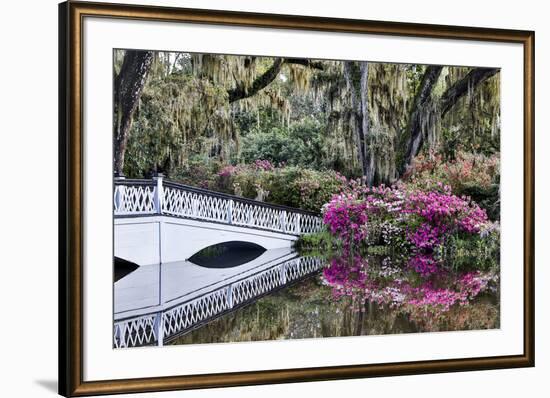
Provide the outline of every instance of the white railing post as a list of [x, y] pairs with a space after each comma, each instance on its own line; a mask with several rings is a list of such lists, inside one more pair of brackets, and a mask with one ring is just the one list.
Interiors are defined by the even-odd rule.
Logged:
[[114, 185], [114, 192], [115, 190], [114, 199], [114, 209], [116, 213], [120, 213], [123, 212], [124, 201], [125, 187], [124, 185], [116, 185], [116, 182], [125, 179], [125, 177], [123, 174], [115, 173], [114, 180], [115, 181]]
[[163, 346], [164, 340], [164, 332], [163, 319], [162, 312], [158, 312], [155, 321], [154, 327], [156, 336], [157, 336], [157, 345], [159, 346]]
[[301, 215], [299, 212], [296, 216], [295, 232], [298, 234], [302, 233], [301, 232]]
[[230, 284], [227, 289], [227, 300], [229, 308], [233, 308], [233, 284]]
[[191, 199], [191, 208], [192, 208], [191, 212], [191, 216], [193, 217], [197, 217], [198, 215], [198, 195], [196, 194], [192, 194]]
[[286, 284], [286, 262], [282, 264], [280, 268], [280, 284], [281, 286]]
[[229, 200], [228, 202], [227, 213], [227, 222], [230, 224], [232, 224], [233, 220], [233, 214], [232, 216], [234, 206], [234, 202], [233, 200]]
[[156, 213], [160, 214], [162, 213], [163, 201], [164, 197], [163, 186], [163, 174], [161, 173], [157, 173], [153, 178], [153, 180], [157, 182], [156, 183], [154, 198], [154, 204], [156, 212]]
[[282, 232], [286, 232], [286, 224], [287, 214], [286, 210], [282, 210], [284, 211], [281, 211], [280, 220], [280, 227]]

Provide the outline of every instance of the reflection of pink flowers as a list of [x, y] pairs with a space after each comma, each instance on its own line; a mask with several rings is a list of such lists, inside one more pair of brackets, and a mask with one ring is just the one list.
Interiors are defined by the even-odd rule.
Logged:
[[411, 276], [405, 272], [391, 274], [393, 278], [387, 278], [387, 265], [375, 266], [369, 266], [368, 260], [359, 256], [348, 260], [345, 256], [331, 260], [330, 265], [323, 270], [323, 277], [326, 283], [332, 287], [334, 300], [344, 297], [350, 297], [357, 308], [362, 310], [364, 302], [372, 302], [381, 305], [388, 305], [393, 308], [400, 308], [406, 312], [424, 311], [436, 316], [446, 312], [456, 305], [467, 305], [481, 293], [490, 290], [497, 277], [495, 273], [475, 271], [459, 274], [455, 274], [444, 271], [433, 273], [429, 279], [424, 279], [419, 286]]
[[431, 254], [417, 254], [409, 259], [409, 266], [422, 276], [427, 276], [436, 273], [438, 269], [438, 264]]
[[494, 278], [492, 274], [477, 272], [469, 272], [462, 275], [452, 282], [450, 287], [444, 288], [433, 288], [431, 283], [426, 282], [418, 288], [412, 290], [414, 298], [409, 299], [408, 304], [418, 307], [430, 308], [444, 311], [448, 311], [454, 304], [466, 305], [472, 300], [481, 292], [487, 290], [489, 284]]

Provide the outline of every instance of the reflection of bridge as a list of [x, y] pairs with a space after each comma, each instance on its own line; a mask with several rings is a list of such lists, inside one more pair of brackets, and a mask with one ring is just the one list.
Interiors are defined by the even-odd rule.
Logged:
[[234, 240], [245, 241], [258, 244], [267, 249], [290, 247], [299, 235], [319, 231], [322, 226], [321, 219], [314, 213], [288, 207], [275, 205], [165, 181], [161, 177], [153, 180], [115, 180], [114, 196], [115, 234], [115, 256], [135, 263], [139, 265], [185, 260], [202, 248], [219, 243]]
[[[290, 251], [282, 249], [268, 251], [249, 263], [227, 269], [206, 269], [187, 262], [179, 262], [141, 267], [135, 272], [115, 283], [115, 316], [113, 345], [117, 348], [156, 344], [161, 345], [202, 324], [245, 305], [260, 297], [317, 272], [324, 265], [321, 259], [313, 257], [297, 257]], [[139, 293], [134, 287], [141, 284]]]
[[[115, 256], [140, 265], [138, 269], [115, 283], [114, 336], [114, 347], [128, 347], [153, 344], [160, 345], [218, 316], [250, 303], [254, 299], [319, 270], [322, 262], [314, 258], [296, 258], [290, 247], [299, 235], [321, 231], [322, 220], [314, 213], [283, 206], [279, 206], [169, 182], [158, 177], [151, 180], [115, 179], [114, 200]], [[261, 256], [245, 264], [226, 269], [209, 269], [190, 263], [187, 259], [203, 248], [227, 241], [244, 241], [257, 244], [267, 249]]]

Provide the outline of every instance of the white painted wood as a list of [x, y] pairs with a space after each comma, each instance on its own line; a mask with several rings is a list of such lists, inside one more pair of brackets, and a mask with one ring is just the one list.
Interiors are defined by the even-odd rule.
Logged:
[[[184, 261], [203, 248], [219, 243], [230, 241], [244, 241], [258, 244], [266, 249], [289, 248], [297, 240], [298, 236], [231, 225], [165, 216], [156, 216], [144, 217], [139, 216], [128, 218], [115, 218], [114, 235], [115, 256], [135, 263], [141, 266], [151, 264]], [[159, 237], [159, 230], [163, 232]]]
[[115, 180], [114, 205], [114, 216], [125, 215], [164, 214], [179, 217], [205, 220], [264, 229], [296, 235], [319, 232], [322, 228], [322, 221], [320, 217], [314, 215], [272, 206], [260, 202], [236, 200], [226, 196], [219, 196], [214, 192], [198, 191], [182, 186], [164, 185], [162, 176], [154, 177], [154, 186], [147, 182], [136, 182], [132, 185], [122, 185]]
[[132, 219], [115, 219], [114, 255], [119, 258], [133, 262], [139, 265], [161, 263], [159, 244], [159, 224], [160, 220], [150, 217], [137, 217]]

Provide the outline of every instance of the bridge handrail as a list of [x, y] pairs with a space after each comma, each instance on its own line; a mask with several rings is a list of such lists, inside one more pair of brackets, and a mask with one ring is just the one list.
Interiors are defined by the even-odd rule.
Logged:
[[149, 180], [134, 180], [116, 179], [114, 193], [114, 216], [164, 214], [179, 217], [198, 219], [251, 228], [262, 229], [296, 235], [318, 232], [322, 229], [322, 221], [318, 214], [313, 212], [295, 208], [263, 202], [168, 181], [163, 181], [162, 175]]
[[[232, 200], [238, 202], [281, 210], [292, 211], [290, 212], [314, 216], [319, 216], [320, 213], [289, 206], [270, 203], [225, 193], [192, 186], [163, 179], [162, 185], [166, 187], [174, 188], [220, 198]], [[156, 187], [156, 181], [152, 179], [128, 179], [123, 179], [115, 180], [115, 185], [134, 186], [145, 186]]]

